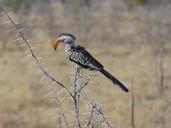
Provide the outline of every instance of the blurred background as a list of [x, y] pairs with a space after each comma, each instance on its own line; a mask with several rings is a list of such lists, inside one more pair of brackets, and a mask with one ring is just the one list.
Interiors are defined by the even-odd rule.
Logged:
[[[69, 86], [71, 72], [73, 67], [64, 56], [63, 45], [55, 52], [49, 42], [62, 32], [72, 32], [77, 38], [77, 42], [88, 49], [104, 66], [109, 71], [127, 85], [128, 88], [134, 90], [134, 118], [135, 128], [170, 128], [171, 126], [171, 70], [169, 66], [171, 62], [171, 0], [0, 0], [0, 6], [6, 8], [9, 12], [12, 11], [11, 16], [26, 29], [24, 32], [27, 38], [32, 40], [32, 46], [36, 47], [36, 53], [41, 56], [46, 68], [53, 73], [56, 78]], [[14, 42], [16, 36], [14, 32], [8, 32], [11, 26], [0, 24], [0, 116], [0, 128], [62, 128], [58, 123], [56, 118], [57, 114], [54, 112], [55, 106], [48, 103], [52, 98], [47, 96], [48, 90], [45, 83], [37, 73], [36, 67], [26, 59], [22, 59], [22, 54]], [[92, 78], [92, 83], [88, 86], [87, 93], [92, 100], [97, 101], [102, 104], [106, 117], [113, 127], [124, 128], [133, 127], [131, 121], [131, 91], [127, 94], [122, 92], [119, 88], [112, 86], [112, 83], [96, 72], [89, 72], [100, 76]], [[6, 20], [5, 16], [0, 15], [0, 21]], [[72, 120], [72, 115], [67, 119]], [[66, 109], [71, 105], [65, 105]], [[65, 113], [70, 115], [70, 112]]]

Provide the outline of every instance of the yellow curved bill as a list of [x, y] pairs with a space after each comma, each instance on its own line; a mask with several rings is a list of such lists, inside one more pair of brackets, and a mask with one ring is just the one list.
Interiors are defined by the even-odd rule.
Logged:
[[56, 50], [59, 45], [61, 42], [59, 39], [55, 39], [51, 41], [51, 43], [55, 50]]

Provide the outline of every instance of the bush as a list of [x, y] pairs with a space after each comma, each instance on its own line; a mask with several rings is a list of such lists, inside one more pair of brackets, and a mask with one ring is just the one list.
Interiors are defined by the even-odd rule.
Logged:
[[138, 5], [136, 4], [140, 5], [144, 5], [148, 3], [147, 2], [150, 0], [123, 0], [128, 4], [133, 5]]
[[30, 10], [31, 6], [36, 3], [38, 2], [43, 3], [48, 2], [48, 0], [1, 0], [0, 3], [1, 1], [1, 5], [11, 10], [14, 10], [15, 12], [19, 11], [19, 10], [22, 6], [22, 10], [23, 9], [26, 11]]
[[21, 6], [22, 6], [26, 9], [29, 9], [33, 2], [33, 0], [2, 0], [2, 2], [1, 2], [3, 6], [9, 9], [11, 9], [15, 11], [18, 11]]

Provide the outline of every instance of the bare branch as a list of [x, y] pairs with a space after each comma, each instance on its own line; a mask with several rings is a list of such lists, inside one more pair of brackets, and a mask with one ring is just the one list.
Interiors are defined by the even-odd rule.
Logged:
[[106, 118], [105, 114], [103, 113], [102, 109], [98, 103], [93, 104], [92, 102], [91, 104], [93, 107], [94, 112], [98, 115], [99, 115], [100, 118], [100, 115], [102, 119], [106, 125], [110, 128], [112, 127], [110, 125]]
[[90, 112], [90, 118], [89, 116], [88, 122], [86, 126], [89, 127], [92, 121], [93, 117], [94, 110], [93, 112], [94, 106], [91, 106], [91, 112], [90, 110], [91, 114]]
[[64, 112], [62, 108], [61, 103], [56, 94], [58, 93], [56, 91], [51, 84], [48, 84], [50, 89], [53, 91], [53, 96], [58, 104], [60, 112], [60, 114], [61, 114], [63, 118], [67, 128], [69, 128], [69, 126], [66, 118]]
[[159, 61], [159, 65], [160, 79], [160, 86], [159, 93], [161, 97], [164, 93], [164, 86], [165, 82], [165, 78], [164, 74], [165, 76], [164, 67], [164, 54], [165, 52], [164, 43], [162, 40], [160, 43], [160, 50]]
[[80, 74], [79, 75], [80, 71], [79, 67], [76, 67], [74, 72], [73, 79], [73, 89], [74, 87], [73, 97], [72, 97], [74, 102], [75, 114], [75, 115], [77, 122], [77, 126], [75, 127], [80, 128], [81, 128], [80, 117], [79, 111], [80, 101], [80, 93], [78, 92], [79, 88], [79, 85], [77, 83], [78, 77]]
[[[19, 29], [21, 30], [17, 30], [18, 31], [18, 33], [20, 37], [17, 39], [13, 41], [17, 41], [22, 39], [24, 41], [28, 48], [31, 54], [31, 55], [34, 59], [34, 60], [36, 63], [38, 67], [46, 77], [47, 77], [51, 80], [59, 85], [63, 88], [69, 93], [69, 92], [65, 86], [60, 82], [48, 74], [47, 70], [42, 66], [34, 52], [27, 39], [26, 39], [24, 34], [23, 33], [23, 29]], [[17, 25], [13, 20], [3, 8], [0, 9], [5, 13], [9, 20], [14, 26], [16, 29], [17, 29]]]
[[135, 104], [134, 93], [133, 86], [132, 88], [132, 92], [131, 95], [132, 93], [131, 98], [131, 124], [132, 128], [135, 128]]

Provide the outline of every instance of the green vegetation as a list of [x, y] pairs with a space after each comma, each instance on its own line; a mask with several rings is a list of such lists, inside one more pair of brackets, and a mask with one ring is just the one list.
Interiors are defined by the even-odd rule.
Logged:
[[30, 1], [26, 0], [2, 0], [2, 5], [6, 7], [7, 8], [17, 11], [19, 10], [22, 5], [24, 7], [22, 8], [29, 9], [34, 2], [34, 0], [28, 0]]
[[2, 0], [1, 3], [1, 5], [11, 10], [13, 10], [17, 12], [18, 11], [22, 8], [23, 9], [26, 11], [26, 10], [30, 10], [32, 5], [39, 2], [43, 3], [47, 3], [49, 1], [47, 0]]
[[127, 4], [136, 5], [144, 5], [148, 3], [150, 1], [148, 0], [124, 0]]

